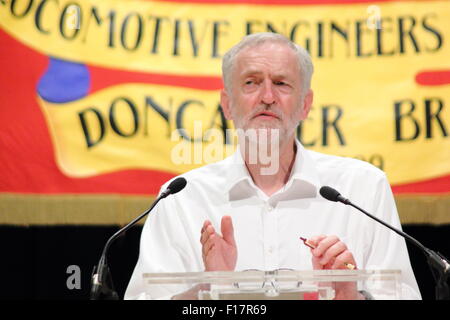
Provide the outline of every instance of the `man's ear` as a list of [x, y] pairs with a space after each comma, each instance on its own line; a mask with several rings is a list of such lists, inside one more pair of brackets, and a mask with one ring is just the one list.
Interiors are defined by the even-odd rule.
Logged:
[[222, 89], [220, 95], [220, 103], [224, 115], [227, 120], [232, 120], [231, 113], [232, 115], [231, 110], [230, 99], [225, 89]]
[[314, 95], [312, 90], [310, 89], [309, 89], [304, 98], [303, 103], [303, 107], [301, 112], [300, 113], [300, 119], [298, 120], [302, 121], [306, 119], [307, 118], [312, 106], [313, 101], [313, 97]]

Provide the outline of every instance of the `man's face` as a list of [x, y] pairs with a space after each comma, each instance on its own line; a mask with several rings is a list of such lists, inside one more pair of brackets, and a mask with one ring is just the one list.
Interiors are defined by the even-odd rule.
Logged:
[[298, 60], [293, 50], [284, 44], [267, 42], [257, 46], [246, 48], [239, 52], [235, 59], [231, 77], [232, 85], [231, 92], [222, 91], [221, 98], [221, 104], [227, 119], [233, 120], [236, 128], [245, 130], [252, 129], [278, 129], [280, 138], [285, 139], [293, 136], [298, 123], [306, 118], [312, 102], [312, 91], [307, 92], [302, 100], [302, 80], [300, 76]]

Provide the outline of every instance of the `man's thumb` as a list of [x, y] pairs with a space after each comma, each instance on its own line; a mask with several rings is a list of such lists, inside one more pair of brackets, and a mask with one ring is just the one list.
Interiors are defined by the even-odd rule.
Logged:
[[234, 231], [231, 217], [229, 216], [223, 216], [221, 222], [221, 232], [224, 240], [230, 244], [235, 245], [234, 235]]

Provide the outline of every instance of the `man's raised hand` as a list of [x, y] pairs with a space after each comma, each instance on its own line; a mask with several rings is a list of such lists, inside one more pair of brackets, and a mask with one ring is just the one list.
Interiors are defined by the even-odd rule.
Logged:
[[205, 267], [205, 271], [234, 271], [237, 259], [237, 250], [234, 235], [232, 221], [230, 216], [223, 216], [221, 222], [221, 235], [217, 233], [209, 220], [205, 221], [201, 230], [201, 234], [200, 241], [202, 245], [202, 256]]

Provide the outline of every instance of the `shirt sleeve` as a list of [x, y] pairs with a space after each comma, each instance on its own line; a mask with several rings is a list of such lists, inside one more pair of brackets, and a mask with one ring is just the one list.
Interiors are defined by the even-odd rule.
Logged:
[[[392, 270], [401, 270], [400, 278], [401, 288], [400, 299], [417, 300], [422, 298], [412, 269], [406, 244], [405, 239], [387, 227], [371, 219], [367, 221], [368, 231], [366, 239], [365, 269]], [[402, 231], [402, 229], [393, 194], [387, 179], [384, 173], [377, 183], [375, 192], [376, 196], [373, 203], [373, 213], [376, 217]]]
[[153, 212], [150, 214], [145, 223], [142, 231], [140, 243], [139, 258], [127, 288], [124, 299], [169, 299], [174, 295], [189, 288], [184, 285], [146, 285], [144, 282], [143, 274], [147, 273], [188, 272], [200, 271], [201, 266], [198, 261], [197, 245], [192, 242], [192, 236], [188, 236], [187, 231], [180, 218], [182, 207], [177, 202], [175, 195], [168, 198], [164, 199], [158, 203]]

